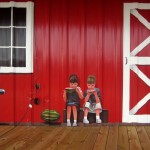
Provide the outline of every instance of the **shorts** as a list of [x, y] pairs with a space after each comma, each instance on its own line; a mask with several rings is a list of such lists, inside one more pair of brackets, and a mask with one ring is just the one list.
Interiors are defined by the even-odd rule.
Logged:
[[98, 103], [93, 103], [91, 104], [90, 102], [86, 102], [84, 105], [84, 108], [89, 108], [89, 112], [94, 113], [95, 113], [96, 108], [97, 109], [100, 109], [100, 112], [102, 112], [102, 107], [100, 102]]
[[66, 104], [66, 108], [68, 106], [76, 106], [78, 112], [80, 109], [80, 103], [76, 102], [67, 102]]

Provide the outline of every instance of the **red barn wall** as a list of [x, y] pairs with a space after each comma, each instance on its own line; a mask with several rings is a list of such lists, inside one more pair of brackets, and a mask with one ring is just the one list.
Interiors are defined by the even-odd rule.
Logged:
[[[80, 85], [83, 91], [86, 89], [86, 79], [89, 74], [94, 74], [97, 78], [97, 87], [101, 88], [102, 98], [102, 102], [103, 108], [109, 109], [109, 122], [122, 122], [122, 95], [123, 85], [122, 80], [123, 64], [123, 2], [135, 2], [134, 0], [89, 0], [34, 0], [34, 74], [0, 74], [0, 88], [4, 88], [6, 90], [6, 94], [0, 96], [0, 122], [13, 122], [36, 123], [43, 122], [40, 117], [41, 112], [46, 108], [57, 110], [61, 115], [60, 122], [62, 121], [63, 117], [62, 113], [65, 106], [62, 96], [64, 88], [68, 85], [68, 78], [70, 74], [75, 73], [80, 77]], [[36, 97], [40, 99], [40, 105], [34, 105], [32, 99]], [[37, 91], [35, 87], [36, 83], [40, 84], [40, 89]], [[148, 0], [136, 0], [136, 2], [149, 2]], [[33, 107], [29, 108], [28, 106], [32, 101]], [[82, 100], [80, 104], [84, 104]]]

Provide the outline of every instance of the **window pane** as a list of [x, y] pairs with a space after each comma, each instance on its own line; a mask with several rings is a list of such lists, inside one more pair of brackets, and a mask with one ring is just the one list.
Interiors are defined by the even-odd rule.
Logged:
[[14, 48], [13, 51], [13, 67], [26, 67], [26, 50], [24, 49], [18, 48]]
[[11, 58], [11, 50], [9, 49], [4, 48], [0, 48], [0, 66], [10, 66], [11, 64], [11, 60], [10, 62]]
[[10, 26], [11, 24], [11, 8], [0, 8], [0, 26]]
[[13, 25], [16, 26], [26, 26], [26, 8], [13, 8]]
[[19, 28], [14, 28], [14, 33], [13, 42], [13, 46], [26, 46], [26, 29], [22, 28], [21, 29]]
[[0, 46], [10, 46], [11, 44], [11, 32], [10, 28], [4, 29], [6, 28], [0, 28]]

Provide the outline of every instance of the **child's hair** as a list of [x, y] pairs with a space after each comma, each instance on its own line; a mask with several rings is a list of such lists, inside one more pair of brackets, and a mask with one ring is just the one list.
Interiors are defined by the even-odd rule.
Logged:
[[79, 85], [79, 80], [77, 75], [75, 74], [71, 74], [69, 78], [69, 82], [72, 83], [78, 83]]
[[95, 84], [96, 82], [96, 77], [92, 75], [89, 75], [87, 79], [87, 83], [90, 84]]

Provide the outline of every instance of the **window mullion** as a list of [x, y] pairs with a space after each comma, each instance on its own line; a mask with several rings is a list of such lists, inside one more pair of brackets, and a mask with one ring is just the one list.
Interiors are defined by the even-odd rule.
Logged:
[[13, 7], [11, 7], [11, 47], [10, 45], [11, 49], [11, 68], [13, 65]]

